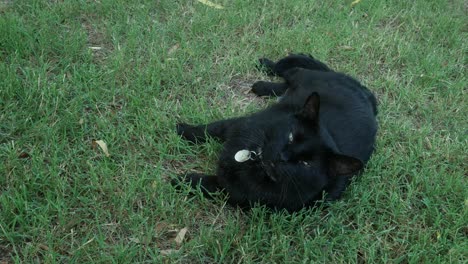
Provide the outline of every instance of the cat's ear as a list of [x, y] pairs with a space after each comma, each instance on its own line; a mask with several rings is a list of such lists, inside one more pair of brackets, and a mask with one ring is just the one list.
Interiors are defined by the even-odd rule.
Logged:
[[306, 101], [300, 114], [303, 117], [312, 121], [317, 122], [318, 122], [320, 103], [320, 98], [318, 94], [319, 93], [313, 92], [306, 100]]
[[328, 165], [331, 172], [336, 175], [350, 175], [354, 174], [358, 172], [362, 169], [364, 165], [362, 161], [356, 158], [344, 155], [338, 154], [331, 154], [328, 161]]

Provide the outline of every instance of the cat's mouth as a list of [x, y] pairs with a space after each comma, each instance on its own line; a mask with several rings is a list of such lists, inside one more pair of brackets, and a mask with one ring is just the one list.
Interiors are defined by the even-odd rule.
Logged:
[[261, 159], [260, 163], [264, 171], [268, 177], [271, 181], [276, 182], [278, 181], [278, 179], [276, 175], [275, 169], [275, 165], [273, 162], [263, 161]]
[[263, 160], [262, 149], [263, 148], [259, 147], [257, 148], [257, 152], [255, 152], [255, 160], [256, 158], [259, 162], [262, 168], [268, 177], [271, 181], [276, 182], [278, 181], [275, 170], [275, 164], [271, 161], [265, 161]]
[[257, 156], [259, 160], [262, 160], [263, 158], [262, 148], [260, 147], [257, 148], [256, 156]]

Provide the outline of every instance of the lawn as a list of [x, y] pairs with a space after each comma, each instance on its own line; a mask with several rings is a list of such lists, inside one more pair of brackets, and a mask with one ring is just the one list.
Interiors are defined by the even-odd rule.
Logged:
[[[152, 0], [140, 1], [106, 0], [54, 1], [0, 1], [0, 263], [141, 263], [468, 263], [467, 115], [467, 1], [416, 0], [412, 1], [387, 0], [299, 1], [212, 0], [225, 8], [219, 9], [196, 1]], [[202, 123], [253, 112], [275, 101], [253, 96], [248, 90], [254, 81], [269, 78], [255, 69], [256, 59], [263, 56], [277, 59], [290, 52], [309, 52], [335, 69], [357, 77], [377, 95], [379, 103], [379, 131], [375, 153], [366, 170], [347, 190], [342, 199], [318, 210], [308, 209], [295, 214], [273, 213], [259, 206], [245, 212], [227, 205], [223, 196], [211, 201], [198, 194], [188, 196], [188, 190], [175, 191], [168, 181], [186, 170], [213, 172], [220, 145], [215, 140], [196, 147], [182, 140], [174, 131], [176, 121]]]

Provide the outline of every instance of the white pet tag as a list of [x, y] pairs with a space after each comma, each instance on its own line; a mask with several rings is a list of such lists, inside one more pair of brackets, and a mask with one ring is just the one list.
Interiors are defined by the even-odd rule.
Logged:
[[250, 159], [251, 155], [251, 151], [247, 150], [244, 149], [239, 151], [235, 154], [234, 159], [238, 162], [244, 162]]

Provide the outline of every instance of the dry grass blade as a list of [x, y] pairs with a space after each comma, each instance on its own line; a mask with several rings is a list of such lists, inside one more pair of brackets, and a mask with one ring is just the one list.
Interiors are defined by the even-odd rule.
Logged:
[[181, 44], [177, 43], [168, 50], [168, 55], [170, 55], [176, 51], [180, 46], [180, 45]]
[[111, 156], [110, 155], [109, 150], [108, 152], [107, 144], [102, 140], [97, 140], [93, 141], [93, 143], [99, 145], [99, 146], [102, 150], [106, 156], [107, 157]]
[[356, 0], [351, 3], [351, 7], [353, 7], [362, 1], [360, 0]]
[[178, 233], [175, 239], [174, 239], [177, 244], [178, 245], [180, 246], [181, 245], [188, 230], [188, 228], [184, 227], [186, 228], [182, 228]]
[[162, 250], [160, 251], [161, 255], [165, 256], [173, 254], [178, 252], [180, 250], [172, 249], [165, 249], [167, 250]]
[[224, 7], [220, 5], [219, 5], [207, 0], [196, 0], [199, 2], [210, 7], [217, 9], [224, 9]]

